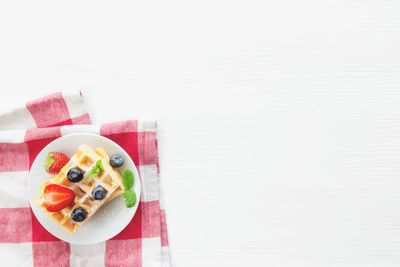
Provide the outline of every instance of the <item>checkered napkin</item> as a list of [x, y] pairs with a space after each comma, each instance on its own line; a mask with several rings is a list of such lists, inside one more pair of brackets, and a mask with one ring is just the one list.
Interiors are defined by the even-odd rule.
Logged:
[[[60, 92], [27, 103], [24, 107], [18, 108], [0, 116], [0, 261], [2, 266], [113, 266], [163, 267], [170, 266], [168, 242], [164, 211], [160, 202], [159, 173], [156, 126], [156, 122], [134, 120], [114, 122], [100, 125], [91, 124], [91, 119], [87, 111], [81, 92], [74, 94], [64, 94]], [[134, 217], [127, 227], [119, 234], [110, 240], [95, 245], [76, 245], [59, 240], [44, 229], [37, 220], [31, 210], [27, 196], [27, 187], [28, 171], [37, 154], [50, 142], [61, 136], [76, 132], [88, 132], [100, 134], [118, 143], [131, 157], [139, 170], [142, 187], [141, 201]]]

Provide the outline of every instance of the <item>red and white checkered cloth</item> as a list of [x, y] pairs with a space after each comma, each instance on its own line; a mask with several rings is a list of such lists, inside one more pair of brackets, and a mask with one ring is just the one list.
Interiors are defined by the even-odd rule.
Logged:
[[[27, 103], [25, 106], [0, 116], [0, 261], [2, 266], [119, 266], [158, 267], [170, 266], [170, 261], [167, 232], [165, 220], [165, 213], [160, 202], [159, 173], [156, 127], [156, 122], [132, 120], [115, 122], [99, 125], [92, 124], [81, 93], [71, 94], [64, 94], [60, 92]], [[27, 196], [27, 187], [28, 171], [33, 161], [42, 148], [54, 139], [73, 132], [90, 132], [102, 135], [118, 143], [132, 158], [139, 170], [142, 187], [141, 201], [134, 217], [128, 226], [119, 234], [110, 240], [95, 245], [76, 245], [61, 241], [46, 231], [40, 224], [32, 213]]]

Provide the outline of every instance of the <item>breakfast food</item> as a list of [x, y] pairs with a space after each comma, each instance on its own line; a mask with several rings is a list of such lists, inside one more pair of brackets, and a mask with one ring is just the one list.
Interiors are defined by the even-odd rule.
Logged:
[[110, 165], [113, 167], [121, 167], [123, 165], [124, 161], [123, 157], [119, 154], [113, 154], [110, 158]]
[[70, 159], [65, 154], [58, 152], [52, 152], [47, 155], [46, 160], [44, 167], [45, 167], [47, 172], [51, 174], [58, 174], [63, 167], [68, 163]]
[[61, 210], [68, 206], [74, 199], [75, 197], [75, 193], [71, 189], [55, 184], [50, 184], [45, 187], [43, 193], [44, 191], [45, 198], [44, 205], [47, 211], [53, 212]]
[[98, 148], [95, 150], [84, 144], [79, 146], [78, 150], [54, 177], [40, 186], [40, 194], [35, 201], [35, 204], [43, 210], [50, 217], [71, 234], [76, 233], [96, 212], [101, 207], [106, 203], [123, 194], [125, 195], [125, 189], [123, 179], [117, 170], [110, 165], [111, 160], [103, 148]]

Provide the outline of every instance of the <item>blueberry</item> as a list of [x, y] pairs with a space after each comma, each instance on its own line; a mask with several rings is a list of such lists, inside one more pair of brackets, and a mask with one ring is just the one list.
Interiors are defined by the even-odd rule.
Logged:
[[107, 193], [105, 189], [101, 186], [97, 186], [97, 187], [93, 189], [92, 193], [92, 197], [96, 200], [100, 200], [104, 199]]
[[76, 183], [82, 180], [83, 178], [83, 173], [81, 169], [77, 168], [72, 168], [67, 172], [67, 176], [68, 178], [71, 182]]
[[110, 159], [110, 165], [113, 167], [119, 167], [123, 165], [124, 163], [124, 158], [119, 154], [113, 154]]
[[82, 208], [77, 208], [72, 211], [71, 216], [72, 220], [76, 222], [81, 222], [86, 219], [87, 215], [87, 212]]

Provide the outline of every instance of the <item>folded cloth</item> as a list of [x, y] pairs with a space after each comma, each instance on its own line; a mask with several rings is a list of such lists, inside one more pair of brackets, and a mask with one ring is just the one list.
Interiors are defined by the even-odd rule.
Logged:
[[[2, 266], [126, 266], [152, 267], [170, 266], [168, 240], [163, 205], [160, 201], [160, 189], [156, 123], [152, 121], [129, 120], [98, 125], [92, 124], [81, 92], [74, 94], [64, 94], [60, 92], [27, 103], [24, 107], [15, 109], [6, 114], [0, 115], [0, 257]], [[89, 132], [99, 134], [112, 140], [121, 146], [130, 156], [138, 168], [142, 185], [141, 201], [134, 217], [127, 227], [119, 234], [108, 241], [92, 245], [75, 245], [60, 240], [49, 233], [40, 224], [31, 210], [27, 196], [27, 182], [29, 169], [35, 158], [42, 148], [58, 137], [75, 132]]]

